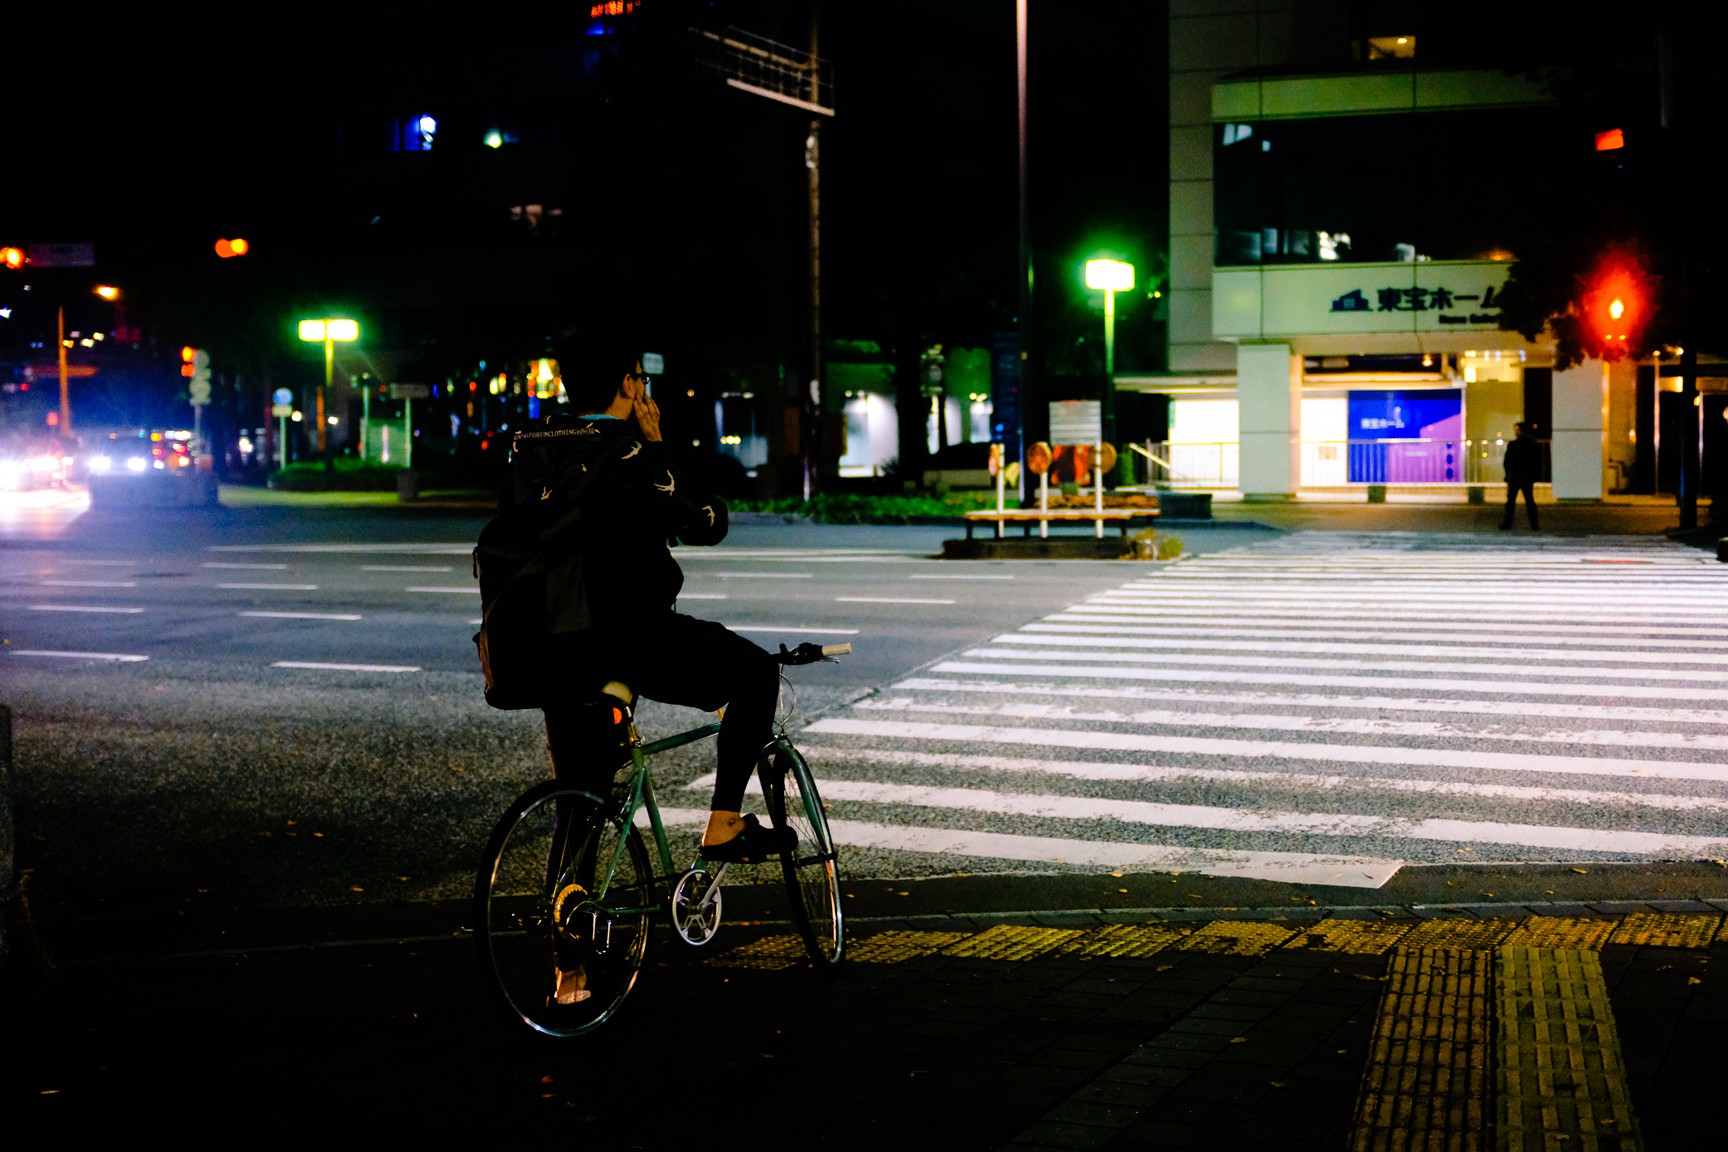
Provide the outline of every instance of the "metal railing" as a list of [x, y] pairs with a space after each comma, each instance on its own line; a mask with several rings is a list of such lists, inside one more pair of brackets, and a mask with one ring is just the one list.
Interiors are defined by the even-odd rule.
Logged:
[[[1380, 440], [1304, 441], [1300, 444], [1300, 486], [1316, 488], [1374, 484], [1471, 485], [1503, 483], [1504, 440], [1413, 438]], [[1148, 442], [1131, 445], [1131, 480], [1136, 483], [1181, 488], [1236, 488], [1240, 484], [1239, 447], [1235, 442]], [[1540, 483], [1551, 480], [1550, 443], [1540, 440]]]

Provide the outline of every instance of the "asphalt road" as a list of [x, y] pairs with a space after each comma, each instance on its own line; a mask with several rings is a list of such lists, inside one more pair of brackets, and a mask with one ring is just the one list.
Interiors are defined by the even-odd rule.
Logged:
[[[1728, 738], [1721, 726], [1720, 666], [1728, 657], [1720, 571], [1706, 554], [1652, 537], [1542, 538], [1420, 533], [1280, 532], [1249, 524], [1180, 528], [1191, 555], [1176, 564], [935, 560], [947, 528], [829, 528], [771, 523], [740, 525], [722, 548], [685, 551], [685, 610], [721, 620], [766, 644], [852, 641], [854, 656], [795, 673], [798, 723], [856, 877], [1214, 874], [1318, 889], [1375, 891], [1413, 865], [1566, 863], [1580, 868], [1728, 856]], [[10, 539], [2, 550], [5, 697], [14, 712], [19, 853], [38, 912], [67, 917], [460, 898], [493, 815], [548, 770], [535, 714], [493, 712], [481, 701], [470, 644], [479, 606], [466, 555], [485, 515], [474, 512], [270, 508], [83, 516], [51, 540]], [[662, 802], [681, 821], [698, 818], [708, 784], [708, 750], [696, 745], [656, 764]], [[641, 727], [662, 735], [700, 717], [650, 705]]]

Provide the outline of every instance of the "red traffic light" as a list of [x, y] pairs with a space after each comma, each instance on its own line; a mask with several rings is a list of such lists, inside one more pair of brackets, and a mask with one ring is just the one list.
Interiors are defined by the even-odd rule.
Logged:
[[1642, 261], [1635, 253], [1622, 249], [1614, 249], [1604, 254], [1588, 277], [1580, 304], [1580, 317], [1587, 342], [1593, 355], [1610, 361], [1641, 353], [1640, 341], [1652, 311], [1652, 282]]

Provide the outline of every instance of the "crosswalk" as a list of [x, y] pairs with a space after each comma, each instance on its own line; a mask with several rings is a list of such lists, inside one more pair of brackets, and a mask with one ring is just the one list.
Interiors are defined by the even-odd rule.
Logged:
[[961, 871], [1160, 870], [1377, 888], [1405, 863], [1710, 859], [1728, 856], [1728, 574], [1705, 553], [1656, 540], [1608, 538], [1547, 539], [1303, 533], [1164, 566], [947, 658], [812, 723], [799, 734], [854, 872], [896, 875]]

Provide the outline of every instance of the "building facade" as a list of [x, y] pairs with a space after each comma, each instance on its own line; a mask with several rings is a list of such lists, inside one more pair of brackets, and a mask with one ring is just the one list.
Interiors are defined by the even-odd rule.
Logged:
[[1556, 371], [1552, 346], [1500, 329], [1499, 296], [1514, 261], [1518, 222], [1532, 214], [1533, 171], [1576, 142], [1549, 87], [1504, 63], [1480, 64], [1458, 48], [1466, 37], [1419, 5], [1372, 5], [1274, 0], [1172, 0], [1170, 7], [1170, 194], [1169, 371], [1118, 378], [1115, 386], [1169, 398], [1168, 479], [1175, 484], [1239, 489], [1247, 498], [1291, 498], [1299, 491], [1375, 484], [1471, 486], [1500, 482], [1500, 456], [1518, 421], [1530, 421], [1550, 448], [1552, 497], [1588, 500], [1657, 483], [1659, 372], [1593, 361]]

